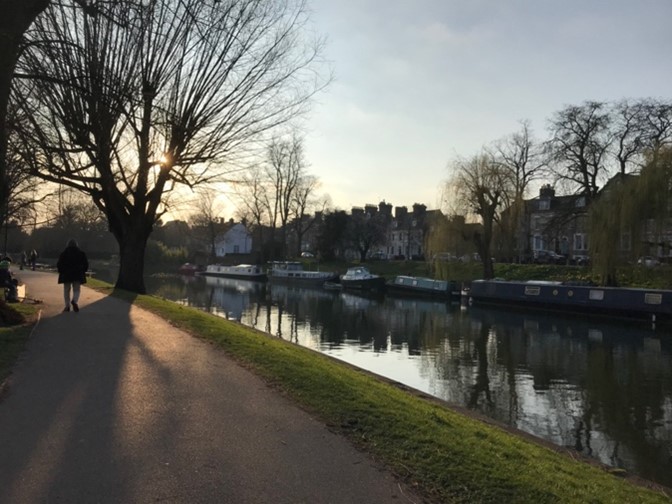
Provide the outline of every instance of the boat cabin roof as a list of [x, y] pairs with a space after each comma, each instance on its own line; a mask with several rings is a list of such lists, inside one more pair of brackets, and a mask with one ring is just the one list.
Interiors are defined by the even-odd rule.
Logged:
[[270, 263], [273, 269], [288, 270], [303, 270], [303, 263], [296, 261], [273, 261]]

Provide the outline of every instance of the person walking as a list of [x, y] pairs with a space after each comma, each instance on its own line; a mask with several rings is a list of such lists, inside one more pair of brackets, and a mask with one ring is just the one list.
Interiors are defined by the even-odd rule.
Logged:
[[75, 312], [79, 311], [78, 301], [80, 296], [81, 284], [86, 283], [86, 272], [88, 269], [88, 260], [86, 254], [79, 248], [77, 243], [74, 239], [70, 239], [64, 251], [61, 253], [57, 262], [58, 278], [58, 283], [63, 284], [65, 305], [64, 312], [69, 312], [71, 307]]
[[30, 260], [31, 266], [33, 271], [35, 271], [36, 266], [36, 262], [38, 255], [36, 250], [34, 249], [33, 249], [30, 254]]

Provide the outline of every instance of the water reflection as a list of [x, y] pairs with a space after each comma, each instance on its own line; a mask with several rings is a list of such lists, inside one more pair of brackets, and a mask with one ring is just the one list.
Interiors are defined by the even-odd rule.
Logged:
[[350, 293], [235, 280], [199, 278], [188, 281], [164, 279], [147, 281], [149, 291], [240, 321], [274, 335], [320, 351], [454, 403], [461, 404], [562, 446], [569, 446], [613, 466], [620, 467], [666, 485], [672, 485], [672, 336], [669, 331], [632, 324], [612, 324], [573, 316], [471, 307], [432, 301], [384, 297], [365, 297]]

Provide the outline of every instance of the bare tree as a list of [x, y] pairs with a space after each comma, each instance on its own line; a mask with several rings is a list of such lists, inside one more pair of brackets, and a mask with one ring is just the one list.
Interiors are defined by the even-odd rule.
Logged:
[[531, 183], [542, 176], [542, 171], [546, 164], [546, 160], [542, 151], [542, 146], [534, 140], [529, 120], [523, 120], [520, 130], [495, 143], [492, 157], [500, 164], [511, 181], [514, 199], [520, 199], [524, 198]]
[[[268, 223], [266, 187], [262, 170], [257, 166], [249, 170], [245, 175], [240, 183], [236, 185], [236, 192], [238, 203], [236, 214], [237, 218], [242, 221], [252, 225], [252, 239], [254, 250], [259, 255], [263, 252], [264, 234], [264, 225]], [[264, 259], [260, 255], [259, 259]]]
[[97, 12], [87, 15], [71, 0], [48, 7], [28, 36], [30, 44], [19, 64], [22, 72], [33, 78], [17, 86], [17, 99], [33, 122], [23, 134], [36, 142], [24, 155], [35, 173], [44, 179], [72, 187], [89, 195], [105, 215], [120, 247], [120, 268], [116, 286], [143, 293], [144, 252], [152, 227], [165, 211], [167, 194], [180, 185], [192, 187], [226, 178], [240, 166], [241, 156], [269, 130], [303, 113], [311, 96], [329, 81], [319, 77], [321, 43], [303, 43], [308, 17], [303, 1], [279, 0], [268, 2], [241, 0], [206, 2], [199, 0], [156, 0], [140, 3], [129, 0], [96, 4]]
[[281, 234], [280, 242], [283, 256], [286, 256], [287, 238], [287, 225], [294, 215], [296, 198], [302, 181], [306, 175], [306, 163], [304, 155], [302, 139], [295, 134], [289, 139], [273, 139], [268, 146], [268, 160], [265, 166], [265, 172], [268, 188], [266, 192], [267, 199], [266, 204], [271, 225], [272, 239], [275, 239], [275, 233], [279, 226]]
[[386, 239], [387, 221], [384, 215], [378, 212], [370, 215], [361, 210], [358, 212], [353, 212], [348, 222], [347, 233], [351, 246], [359, 253], [359, 258], [361, 262], [365, 262], [368, 254], [372, 247], [384, 243]]
[[300, 255], [305, 234], [315, 225], [316, 221], [314, 217], [315, 211], [319, 209], [323, 211], [327, 204], [325, 200], [319, 201], [316, 196], [316, 192], [320, 185], [319, 179], [311, 175], [303, 175], [300, 180], [295, 194], [293, 200], [293, 208], [292, 213], [294, 216], [292, 223], [293, 230], [296, 237], [296, 254]]
[[499, 220], [506, 201], [510, 199], [513, 189], [508, 173], [486, 153], [482, 153], [471, 158], [458, 160], [453, 167], [453, 175], [449, 181], [457, 206], [479, 217], [482, 225], [482, 231], [473, 233], [473, 239], [483, 264], [484, 272], [484, 278], [494, 278], [494, 268], [491, 255], [492, 240], [495, 225]]
[[221, 204], [217, 200], [215, 191], [208, 188], [204, 188], [198, 192], [198, 199], [196, 203], [196, 212], [192, 213], [188, 220], [192, 230], [192, 237], [201, 244], [202, 248], [206, 250], [212, 260], [216, 257], [216, 241], [217, 237], [224, 229], [222, 214], [223, 209]]
[[[48, 6], [48, 0], [0, 0], [0, 140], [0, 208], [7, 209], [9, 200], [13, 190], [11, 186], [12, 182], [16, 177], [8, 172], [17, 168], [16, 163], [11, 166], [7, 155], [8, 137], [8, 111], [11, 87], [17, 61], [22, 47], [24, 34], [34, 20]], [[0, 227], [4, 224], [8, 212], [2, 211], [0, 215]]]
[[645, 142], [646, 127], [645, 124], [646, 115], [644, 102], [640, 101], [623, 100], [614, 104], [611, 110], [612, 122], [612, 129], [614, 140], [613, 144], [614, 154], [618, 165], [619, 173], [624, 174], [634, 171], [637, 166], [635, 162], [642, 156]]
[[610, 133], [610, 117], [605, 103], [590, 101], [578, 106], [571, 105], [556, 113], [550, 123], [551, 138], [549, 142], [552, 158], [554, 162], [553, 173], [557, 179], [568, 182], [576, 187], [578, 191], [590, 198], [594, 197], [599, 189], [599, 182], [607, 176], [606, 154], [612, 140]]
[[502, 196], [506, 199], [504, 206], [507, 210], [502, 216], [500, 227], [502, 242], [502, 253], [509, 257], [516, 253], [523, 254], [528, 246], [529, 240], [523, 236], [516, 236], [516, 231], [521, 228], [521, 223], [525, 218], [525, 198], [531, 183], [541, 177], [547, 162], [546, 156], [541, 145], [534, 140], [529, 121], [521, 121], [521, 130], [495, 143], [491, 156], [500, 166], [502, 170], [502, 175], [509, 179], [508, 185], [513, 188], [510, 194], [506, 191]]
[[646, 149], [653, 157], [652, 162], [656, 163], [656, 158], [662, 149], [672, 147], [672, 102], [668, 101], [648, 99], [644, 101], [643, 105], [644, 139]]

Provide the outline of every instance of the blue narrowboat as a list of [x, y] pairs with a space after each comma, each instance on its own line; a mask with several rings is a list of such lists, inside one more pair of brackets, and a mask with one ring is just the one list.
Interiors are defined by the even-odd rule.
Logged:
[[568, 282], [532, 281], [477, 280], [472, 282], [468, 294], [470, 303], [479, 304], [505, 304], [554, 310], [561, 310], [627, 317], [642, 318], [654, 321], [661, 320], [672, 320], [672, 291], [655, 289], [606, 287]]

